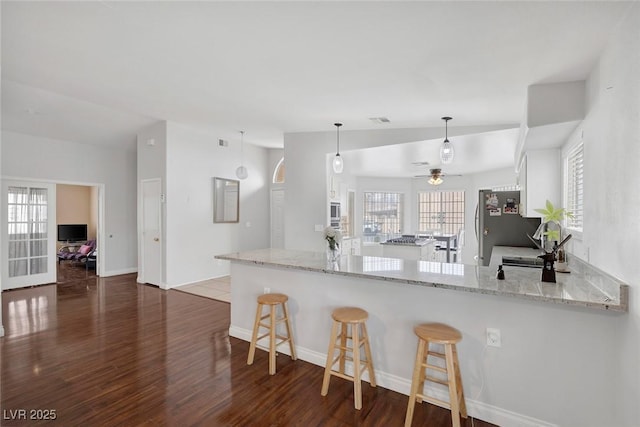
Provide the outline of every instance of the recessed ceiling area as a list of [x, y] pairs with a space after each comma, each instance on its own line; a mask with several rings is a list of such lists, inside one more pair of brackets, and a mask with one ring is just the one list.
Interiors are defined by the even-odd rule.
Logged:
[[[394, 128], [440, 127], [443, 114], [454, 116], [453, 126], [503, 125], [521, 122], [528, 84], [586, 79], [611, 32], [630, 5], [626, 2], [185, 2], [66, 2], [32, 2], [2, 1], [2, 127], [6, 130], [86, 143], [128, 146], [140, 127], [158, 120], [174, 121], [212, 133], [212, 139], [238, 139], [238, 130], [246, 130], [245, 142], [265, 147], [282, 147], [284, 132], [330, 131], [336, 121], [344, 123], [343, 130]], [[457, 162], [486, 151], [499, 158], [507, 144], [502, 135], [492, 140], [493, 150], [483, 149], [483, 136], [455, 139], [470, 153], [456, 152]], [[369, 118], [387, 117], [391, 123], [377, 124]], [[425, 143], [427, 156], [437, 144]], [[398, 153], [393, 156], [401, 160], [409, 154]]]
[[[452, 165], [440, 165], [439, 151], [443, 138], [408, 143], [341, 152], [350, 174], [356, 176], [379, 177], [403, 177], [408, 178], [429, 173], [431, 168], [441, 168], [449, 174], [470, 174], [514, 166], [514, 152], [518, 138], [519, 128], [501, 130], [470, 135], [464, 135], [449, 138], [454, 146], [456, 156]], [[417, 164], [425, 161], [429, 164]]]

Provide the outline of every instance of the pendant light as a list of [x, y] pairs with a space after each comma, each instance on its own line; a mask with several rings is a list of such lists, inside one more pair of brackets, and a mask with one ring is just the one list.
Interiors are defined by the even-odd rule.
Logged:
[[241, 180], [245, 180], [248, 176], [248, 172], [247, 168], [243, 165], [243, 147], [244, 131], [240, 131], [241, 135], [241, 164], [236, 170], [236, 176]]
[[454, 149], [452, 143], [448, 139], [448, 121], [452, 119], [451, 117], [441, 117], [445, 122], [445, 139], [440, 149], [440, 159], [442, 164], [449, 164], [453, 161], [454, 157]]
[[339, 149], [339, 130], [342, 125], [342, 123], [333, 123], [336, 127], [337, 131], [337, 151], [335, 156], [333, 160], [333, 169], [336, 174], [338, 174], [342, 173], [344, 167], [344, 163], [342, 157], [340, 156]]

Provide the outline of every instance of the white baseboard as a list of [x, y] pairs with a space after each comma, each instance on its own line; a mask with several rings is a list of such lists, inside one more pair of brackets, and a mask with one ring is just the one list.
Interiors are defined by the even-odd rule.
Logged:
[[[468, 414], [475, 418], [504, 427], [557, 427], [557, 425], [533, 418], [465, 397]], [[410, 394], [411, 380], [375, 369], [377, 384], [382, 387], [408, 396]], [[326, 361], [326, 353], [321, 353], [298, 346], [296, 346], [297, 358], [324, 368]], [[229, 329], [229, 336], [250, 342], [253, 331], [231, 325]], [[426, 394], [448, 403], [449, 397], [444, 390], [427, 385], [425, 389]], [[277, 352], [291, 356], [288, 346], [281, 346]], [[365, 371], [363, 375], [363, 380], [368, 382], [368, 375]], [[347, 373], [352, 368], [347, 365]]]
[[117, 270], [113, 270], [104, 272], [100, 277], [108, 277], [127, 274], [133, 273], [137, 273], [138, 272], [137, 267], [132, 267], [132, 268]]

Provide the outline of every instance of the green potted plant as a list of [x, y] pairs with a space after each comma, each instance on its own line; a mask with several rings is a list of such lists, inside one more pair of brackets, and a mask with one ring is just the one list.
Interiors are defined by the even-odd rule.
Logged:
[[564, 208], [557, 208], [548, 200], [546, 200], [546, 204], [544, 208], [534, 210], [542, 215], [542, 223], [534, 235], [534, 238], [542, 240], [544, 248], [551, 248], [555, 242], [561, 241], [561, 222], [566, 218], [573, 218], [573, 214]]

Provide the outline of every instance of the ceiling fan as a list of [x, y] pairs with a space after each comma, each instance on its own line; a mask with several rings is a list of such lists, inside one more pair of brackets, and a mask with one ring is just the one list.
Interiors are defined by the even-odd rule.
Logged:
[[428, 183], [432, 185], [439, 185], [443, 183], [442, 177], [447, 176], [463, 176], [458, 174], [444, 174], [440, 168], [434, 168], [429, 170], [430, 174], [428, 175], [417, 175], [413, 177], [420, 178], [429, 177]]

